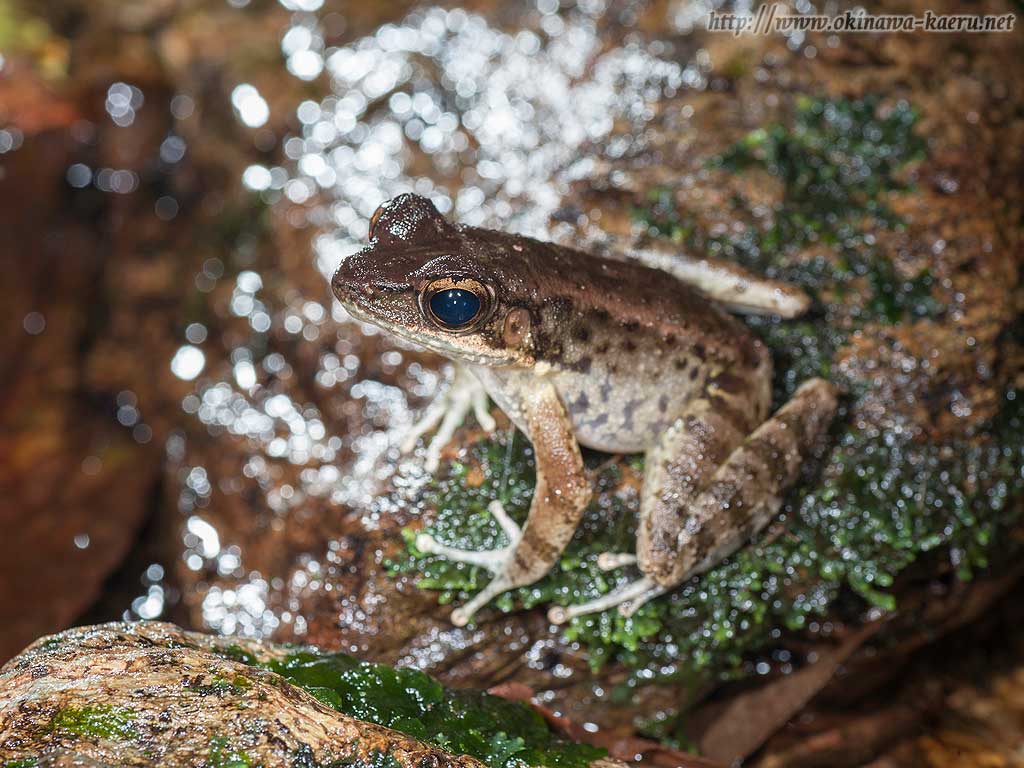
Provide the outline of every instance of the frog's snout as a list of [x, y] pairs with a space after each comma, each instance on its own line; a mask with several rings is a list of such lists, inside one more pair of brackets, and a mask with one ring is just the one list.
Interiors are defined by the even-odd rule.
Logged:
[[358, 280], [347, 259], [342, 261], [332, 277], [332, 290], [336, 297], [343, 303], [357, 299], [370, 298], [374, 295], [375, 290], [371, 282]]

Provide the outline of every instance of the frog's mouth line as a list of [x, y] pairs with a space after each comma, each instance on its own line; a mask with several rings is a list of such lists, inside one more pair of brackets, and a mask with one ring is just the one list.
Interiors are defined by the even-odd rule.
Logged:
[[[473, 352], [460, 345], [449, 343], [441, 331], [435, 331], [431, 328], [429, 333], [417, 333], [402, 325], [390, 322], [379, 315], [368, 311], [351, 300], [343, 300], [339, 298], [339, 301], [353, 319], [378, 327], [404, 340], [448, 358], [476, 365], [493, 366], [511, 365], [515, 363], [515, 357], [497, 352]], [[467, 335], [463, 334], [458, 337], [465, 340]]]

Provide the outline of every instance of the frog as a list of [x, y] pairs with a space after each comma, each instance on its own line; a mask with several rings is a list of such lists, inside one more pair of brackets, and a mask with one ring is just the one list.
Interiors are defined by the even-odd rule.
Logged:
[[509, 543], [496, 549], [477, 551], [454, 548], [422, 532], [414, 541], [422, 553], [487, 569], [492, 580], [449, 617], [454, 626], [464, 626], [497, 595], [538, 581], [553, 568], [573, 536], [593, 493], [581, 448], [616, 454], [645, 454], [634, 552], [601, 553], [596, 564], [603, 570], [635, 569], [622, 575], [623, 585], [595, 599], [548, 609], [548, 620], [557, 625], [588, 614], [614, 609], [624, 616], [721, 562], [764, 529], [779, 511], [784, 495], [824, 441], [837, 406], [837, 389], [823, 377], [805, 380], [782, 406], [771, 414], [773, 363], [769, 349], [736, 314], [763, 314], [785, 319], [803, 314], [812, 302], [798, 287], [757, 275], [727, 261], [673, 252], [671, 245], [649, 243], [621, 249], [588, 250], [448, 221], [428, 198], [407, 192], [379, 206], [371, 217], [366, 247], [342, 260], [331, 280], [332, 292], [350, 316], [457, 363], [455, 396], [431, 408], [411, 433], [418, 439], [444, 419], [443, 440], [472, 408], [485, 430], [495, 426], [486, 406], [488, 397], [531, 442], [536, 466], [535, 488], [524, 525], [518, 525], [496, 499], [487, 507]]

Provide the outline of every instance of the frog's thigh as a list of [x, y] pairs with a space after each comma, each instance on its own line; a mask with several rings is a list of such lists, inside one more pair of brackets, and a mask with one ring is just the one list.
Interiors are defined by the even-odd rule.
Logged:
[[796, 480], [801, 464], [830, 422], [836, 406], [835, 390], [826, 380], [814, 379], [803, 384], [789, 401], [740, 444], [713, 474], [685, 510], [678, 510], [685, 515], [676, 542], [676, 553], [669, 570], [660, 566], [648, 575], [664, 588], [678, 584], [690, 576], [708, 569], [726, 557], [767, 524], [778, 509], [784, 490]]
[[730, 411], [716, 408], [709, 400], [702, 398], [692, 402], [684, 413], [661, 437], [657, 445], [647, 452], [636, 549], [638, 564], [643, 573], [659, 581], [671, 578], [677, 559], [679, 537], [683, 532], [687, 512], [696, 497], [722, 463], [749, 432], [750, 427]]
[[719, 301], [733, 311], [744, 314], [775, 314], [789, 318], [796, 317], [804, 313], [810, 305], [810, 298], [804, 291], [790, 284], [758, 275], [728, 261], [701, 256], [691, 256], [664, 245], [653, 245], [646, 248], [631, 249], [627, 255], [650, 267], [666, 272], [682, 282], [693, 286], [714, 300]]

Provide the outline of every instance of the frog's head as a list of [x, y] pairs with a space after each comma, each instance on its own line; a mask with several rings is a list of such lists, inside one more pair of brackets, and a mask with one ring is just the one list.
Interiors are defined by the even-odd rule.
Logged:
[[503, 236], [484, 236], [482, 231], [458, 228], [447, 221], [427, 198], [405, 193], [380, 206], [372, 217], [367, 248], [343, 260], [332, 280], [333, 293], [351, 315], [450, 358], [476, 364], [495, 366], [527, 363], [530, 314], [510, 291]]

